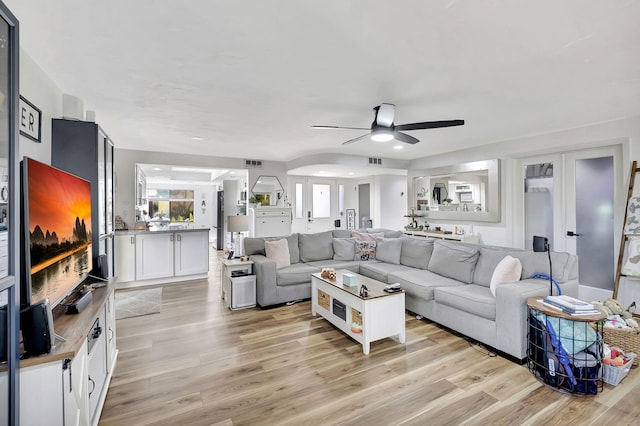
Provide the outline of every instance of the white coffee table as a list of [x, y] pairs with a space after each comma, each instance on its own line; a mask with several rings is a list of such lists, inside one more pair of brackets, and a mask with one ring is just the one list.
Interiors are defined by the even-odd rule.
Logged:
[[[320, 273], [312, 273], [312, 316], [319, 315], [326, 319], [350, 337], [362, 344], [364, 354], [368, 355], [370, 351], [370, 342], [393, 336], [401, 343], [405, 343], [405, 292], [387, 293], [383, 291], [385, 284], [381, 282], [355, 273], [357, 285], [352, 287], [343, 285], [343, 274], [352, 272], [338, 269], [335, 281], [321, 277]], [[340, 317], [341, 313], [338, 308], [334, 313], [334, 299], [345, 305], [344, 319]], [[369, 289], [369, 297], [359, 297], [360, 289], [363, 284]], [[357, 332], [352, 329], [353, 323], [360, 321], [361, 331]]]

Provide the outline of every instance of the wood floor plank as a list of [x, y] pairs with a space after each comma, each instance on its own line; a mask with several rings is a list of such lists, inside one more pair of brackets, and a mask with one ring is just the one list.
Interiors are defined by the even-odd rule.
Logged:
[[527, 425], [550, 424], [637, 424], [640, 408], [632, 396], [640, 393], [640, 373], [634, 368], [621, 384], [615, 387], [607, 385], [602, 393], [592, 397], [579, 397], [560, 393], [544, 385], [532, 376], [527, 368], [500, 357], [491, 357], [486, 350], [427, 320], [406, 315], [406, 344], [387, 338], [373, 343], [369, 355], [362, 354], [362, 346], [322, 318], [312, 316], [309, 300], [265, 310], [254, 308], [232, 311], [225, 307], [220, 297], [220, 254], [213, 252], [209, 279], [169, 285], [163, 288], [161, 313], [117, 320], [117, 340], [120, 353], [100, 421], [104, 425], [217, 425], [221, 426], [264, 425], [347, 425], [482, 424]]

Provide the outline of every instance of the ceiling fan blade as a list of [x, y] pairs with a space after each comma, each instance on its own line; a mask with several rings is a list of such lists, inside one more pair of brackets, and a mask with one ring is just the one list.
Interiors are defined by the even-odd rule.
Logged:
[[374, 110], [376, 113], [374, 121], [374, 125], [385, 127], [392, 127], [395, 113], [395, 105], [393, 104], [382, 103], [382, 104], [374, 108]]
[[370, 137], [370, 133], [368, 133], [366, 134], [361, 136], [347, 141], [342, 143], [345, 145], [353, 143], [366, 139]]
[[317, 129], [343, 129], [362, 130], [370, 130], [370, 128], [351, 127], [331, 126], [313, 125], [315, 126], [311, 126], [312, 128]]
[[436, 121], [413, 123], [400, 125], [396, 125], [394, 129], [402, 131], [413, 130], [426, 129], [446, 127], [457, 126], [464, 125], [464, 120], [448, 120], [444, 121]]
[[420, 141], [416, 138], [407, 134], [401, 132], [395, 131], [393, 135], [394, 135], [394, 139], [398, 141], [410, 144], [415, 144], [419, 142]]

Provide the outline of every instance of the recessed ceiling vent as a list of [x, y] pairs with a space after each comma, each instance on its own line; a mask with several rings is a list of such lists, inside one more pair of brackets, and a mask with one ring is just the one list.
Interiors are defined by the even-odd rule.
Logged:
[[246, 159], [245, 162], [245, 166], [248, 168], [261, 168], [263, 167], [263, 163], [262, 160], [254, 160]]
[[382, 165], [382, 160], [381, 158], [377, 158], [369, 157], [369, 165]]

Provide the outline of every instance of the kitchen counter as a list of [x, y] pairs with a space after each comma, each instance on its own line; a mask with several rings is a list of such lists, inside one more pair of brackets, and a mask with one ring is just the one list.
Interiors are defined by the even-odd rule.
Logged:
[[154, 233], [164, 233], [181, 232], [179, 233], [188, 232], [194, 232], [205, 231], [209, 232], [210, 228], [199, 228], [195, 229], [191, 228], [183, 228], [185, 229], [177, 228], [169, 228], [165, 229], [143, 230], [115, 230], [116, 235], [133, 235]]

